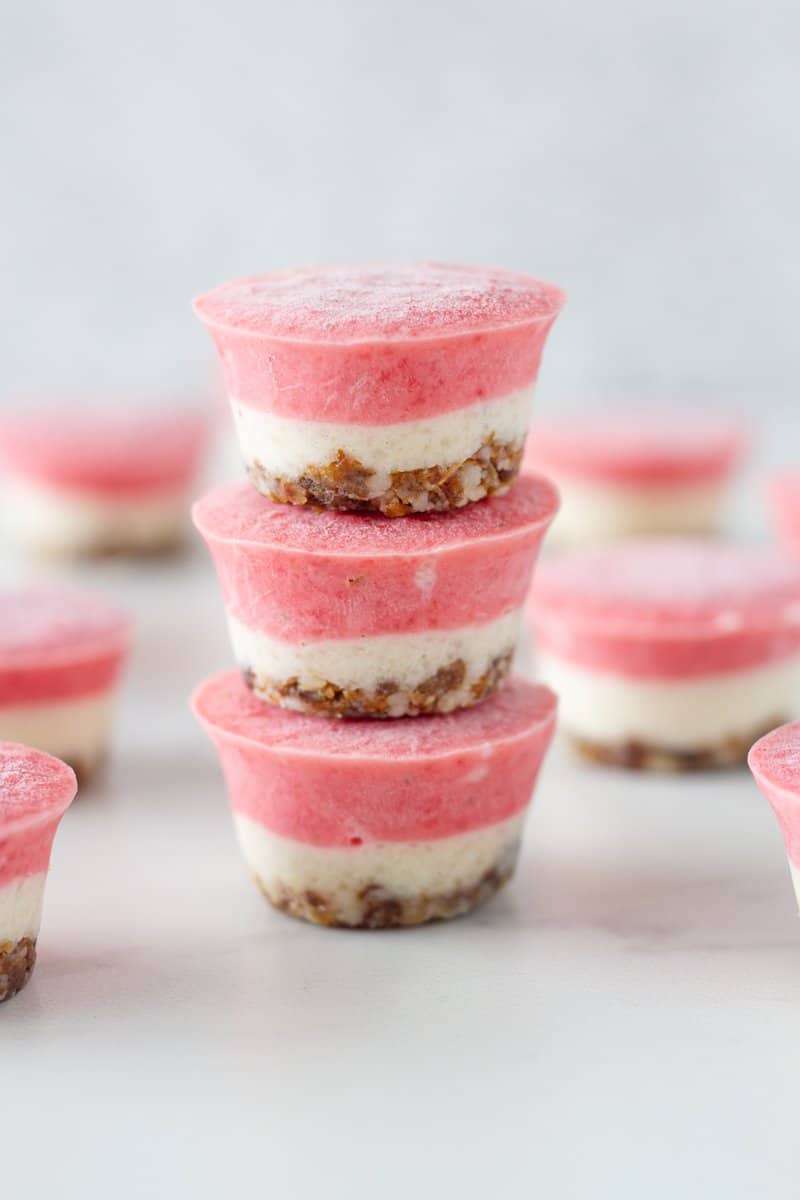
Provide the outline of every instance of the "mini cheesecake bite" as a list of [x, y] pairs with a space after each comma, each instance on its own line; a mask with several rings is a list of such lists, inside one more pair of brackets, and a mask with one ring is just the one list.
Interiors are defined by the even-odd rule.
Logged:
[[0, 418], [0, 462], [5, 478], [5, 521], [20, 546], [42, 556], [60, 558], [125, 554], [153, 554], [175, 549], [183, 542], [188, 524], [189, 492], [200, 468], [210, 434], [210, 420], [201, 413], [148, 411], [122, 412], [90, 407], [74, 408], [66, 404], [56, 408], [7, 414]]
[[547, 689], [516, 679], [482, 706], [443, 717], [421, 717], [413, 721], [319, 721], [258, 702], [235, 671], [205, 680], [193, 697], [194, 712], [219, 751], [240, 845], [250, 873], [270, 903], [289, 914], [321, 925], [376, 928], [411, 925], [462, 914], [492, 896], [513, 874], [526, 810], [555, 725], [556, 698]]
[[38, 585], [0, 590], [0, 739], [25, 743], [67, 761], [84, 781], [92, 777], [104, 755], [108, 742], [118, 684], [130, 644], [132, 625], [129, 615], [98, 595], [69, 587]]
[[759, 788], [775, 812], [784, 840], [792, 880], [798, 903], [800, 907], [800, 722], [778, 728], [767, 734], [754, 744], [748, 755], [748, 764]]
[[34, 968], [46, 881], [52, 845], [61, 817], [75, 797], [77, 785], [74, 773], [68, 766], [54, 758], [29, 747], [0, 741], [0, 1002], [8, 1000], [25, 986]]
[[747, 438], [744, 428], [730, 421], [676, 413], [653, 414], [646, 412], [610, 412], [601, 416], [573, 414], [568, 418], [540, 422], [532, 427], [525, 455], [525, 467], [541, 471], [556, 482], [563, 502], [552, 532], [553, 544], [590, 543], [637, 535], [688, 535], [713, 533], [719, 527], [726, 490], [742, 457]]
[[193, 508], [194, 521], [208, 545], [219, 574], [235, 656], [250, 687], [261, 698], [297, 711], [331, 717], [398, 717], [447, 712], [472, 705], [492, 694], [508, 674], [516, 645], [524, 602], [541, 542], [557, 508], [556, 492], [546, 480], [525, 476], [510, 493], [457, 512], [424, 515], [398, 522], [381, 516], [338, 513], [273, 504], [243, 482], [216, 488]]
[[800, 567], [767, 548], [690, 539], [633, 540], [564, 554], [541, 567], [529, 602], [541, 677], [559, 693], [563, 727], [585, 757], [595, 761], [645, 769], [686, 770], [742, 764], [750, 746], [761, 734], [795, 715], [800, 699]]
[[195, 311], [211, 333], [221, 359], [241, 447], [250, 480], [261, 493], [277, 502], [354, 511], [376, 510], [388, 516], [452, 509], [507, 490], [519, 470], [528, 425], [532, 394], [546, 337], [565, 299], [558, 288], [531, 277], [507, 271], [426, 263], [413, 265], [339, 266], [282, 272], [230, 282], [195, 300]]

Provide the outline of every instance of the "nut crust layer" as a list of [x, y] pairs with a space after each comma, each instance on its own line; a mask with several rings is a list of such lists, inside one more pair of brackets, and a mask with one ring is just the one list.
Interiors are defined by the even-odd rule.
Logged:
[[382, 487], [376, 487], [376, 473], [340, 448], [334, 460], [324, 465], [309, 465], [302, 476], [292, 479], [269, 473], [257, 459], [248, 466], [249, 478], [258, 491], [276, 502], [301, 506], [307, 505], [343, 511], [375, 511], [390, 517], [402, 517], [413, 513], [445, 511], [462, 507], [472, 502], [507, 491], [519, 472], [524, 448], [522, 442], [499, 442], [493, 436], [467, 459], [460, 462], [413, 470], [392, 472], [388, 483]]
[[516, 856], [507, 853], [473, 885], [448, 892], [430, 895], [398, 896], [376, 883], [365, 886], [358, 891], [359, 919], [345, 919], [332, 898], [314, 890], [296, 891], [281, 884], [269, 888], [256, 876], [255, 881], [269, 903], [286, 914], [321, 926], [371, 930], [416, 926], [427, 922], [454, 918], [465, 914], [489, 900], [508, 882], [514, 872]]
[[473, 680], [468, 680], [466, 664], [461, 657], [447, 664], [411, 688], [402, 688], [392, 679], [381, 681], [373, 691], [345, 687], [329, 680], [317, 688], [307, 688], [295, 677], [277, 682], [246, 668], [243, 672], [245, 681], [252, 691], [267, 702], [313, 715], [340, 718], [369, 718], [386, 719], [449, 712], [477, 704], [497, 691], [509, 673], [514, 652], [512, 648], [492, 660], [484, 674]]
[[777, 716], [763, 727], [756, 728], [751, 734], [730, 736], [715, 745], [691, 750], [681, 750], [638, 741], [629, 741], [613, 744], [597, 743], [572, 735], [570, 740], [581, 758], [589, 762], [635, 770], [671, 773], [684, 773], [744, 766], [750, 748], [760, 737], [788, 721], [788, 716]]

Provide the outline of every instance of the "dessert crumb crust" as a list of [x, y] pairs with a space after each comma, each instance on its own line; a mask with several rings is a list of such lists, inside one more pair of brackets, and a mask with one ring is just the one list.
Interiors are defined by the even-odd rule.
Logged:
[[13, 997], [26, 985], [32, 973], [36, 960], [36, 939], [25, 937], [15, 942], [5, 941], [0, 943], [0, 1003]]
[[754, 742], [775, 728], [787, 722], [789, 718], [785, 715], [776, 717], [764, 726], [760, 726], [749, 735], [732, 735], [718, 743], [697, 749], [683, 750], [632, 740], [614, 744], [597, 743], [571, 734], [570, 740], [580, 756], [587, 762], [636, 770], [670, 773], [683, 773], [730, 768], [744, 765], [749, 751]]
[[333, 461], [323, 465], [309, 465], [302, 476], [292, 479], [270, 473], [257, 459], [248, 466], [249, 478], [258, 491], [276, 502], [300, 506], [312, 506], [343, 511], [375, 511], [390, 517], [403, 517], [414, 513], [446, 511], [459, 508], [478, 500], [507, 491], [519, 472], [524, 447], [522, 442], [501, 442], [492, 437], [470, 457], [460, 462], [413, 470], [391, 472], [389, 485], [377, 491], [375, 487], [375, 472], [340, 449]]
[[369, 930], [410, 927], [433, 921], [444, 920], [464, 915], [489, 900], [508, 882], [514, 871], [516, 855], [506, 851], [502, 857], [472, 885], [437, 894], [420, 894], [412, 896], [398, 896], [377, 883], [368, 884], [357, 891], [355, 909], [349, 904], [346, 912], [339, 909], [334, 898], [312, 889], [298, 891], [277, 882], [268, 886], [255, 875], [255, 881], [265, 898], [276, 908], [290, 916], [321, 926]]
[[315, 688], [304, 687], [296, 676], [276, 682], [245, 667], [243, 674], [247, 686], [263, 700], [292, 710], [320, 716], [351, 719], [366, 718], [389, 719], [449, 712], [477, 704], [497, 691], [510, 672], [514, 650], [511, 648], [492, 659], [486, 671], [476, 678], [468, 679], [466, 662], [460, 658], [453, 660], [411, 688], [399, 686], [396, 681], [389, 679], [379, 682], [373, 691], [343, 686], [329, 680]]

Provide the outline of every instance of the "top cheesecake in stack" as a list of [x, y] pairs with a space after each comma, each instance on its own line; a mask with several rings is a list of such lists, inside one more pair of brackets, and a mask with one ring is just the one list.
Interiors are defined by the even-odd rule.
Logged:
[[452, 509], [506, 491], [519, 471], [543, 345], [564, 298], [558, 287], [509, 271], [437, 264], [403, 266], [331, 267], [281, 272], [227, 283], [196, 300], [195, 310], [211, 332], [220, 355], [248, 476], [258, 490], [276, 502], [352, 511], [375, 511], [391, 517]]

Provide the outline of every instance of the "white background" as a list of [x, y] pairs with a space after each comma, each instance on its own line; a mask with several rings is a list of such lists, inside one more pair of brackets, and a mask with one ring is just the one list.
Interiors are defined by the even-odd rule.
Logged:
[[793, 0], [677, 0], [655, 5], [634, 0], [492, 0], [290, 0], [140, 0], [135, 5], [98, 0], [27, 0], [5, 6], [0, 47], [3, 187], [0, 191], [0, 394], [112, 388], [131, 401], [207, 385], [210, 347], [188, 310], [188, 297], [236, 274], [327, 260], [442, 258], [528, 269], [565, 286], [570, 301], [551, 338], [540, 402], [650, 389], [741, 401], [759, 413], [782, 413], [796, 403], [800, 373], [796, 331], [800, 300], [798, 133], [800, 8]]
[[[239, 866], [215, 758], [186, 711], [186, 692], [200, 676], [229, 662], [220, 599], [204, 554], [175, 565], [95, 567], [93, 580], [134, 607], [140, 627], [109, 775], [70, 812], [57, 842], [37, 973], [25, 993], [0, 1010], [0, 1191], [10, 1197], [264, 1196], [431, 1197], [782, 1197], [795, 1191], [799, 1063], [800, 943], [782, 847], [772, 816], [745, 773], [664, 781], [576, 767], [559, 747], [544, 770], [519, 881], [473, 920], [399, 935], [349, 935], [314, 930], [267, 912]], [[92, 394], [133, 405], [214, 390], [210, 346], [188, 310], [189, 297], [229, 276], [309, 261], [433, 257], [526, 268], [566, 286], [570, 302], [553, 333], [539, 390], [542, 409], [650, 394], [735, 406], [755, 418], [761, 439], [756, 475], [768, 458], [797, 459], [800, 168], [797, 141], [799, 8], [788, 0], [567, 3], [372, 2], [25, 2], [5, 6], [0, 37], [2, 185], [0, 189], [0, 404], [31, 395]], [[751, 519], [758, 493], [744, 490], [740, 510]]]

